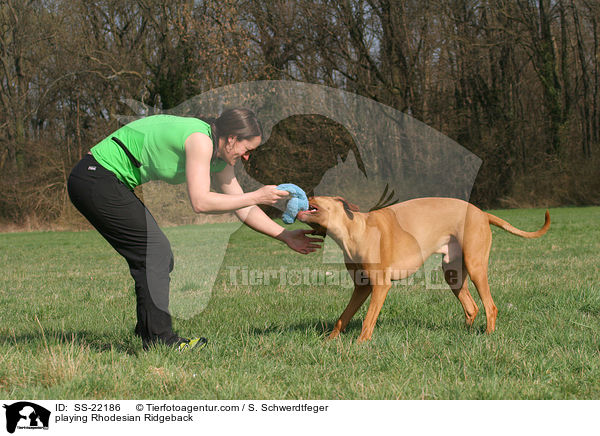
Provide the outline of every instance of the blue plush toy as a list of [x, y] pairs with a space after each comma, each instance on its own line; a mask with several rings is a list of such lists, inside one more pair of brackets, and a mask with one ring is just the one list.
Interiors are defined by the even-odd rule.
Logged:
[[281, 184], [276, 187], [277, 189], [289, 192], [291, 196], [287, 204], [286, 210], [284, 212], [282, 218], [285, 224], [291, 224], [294, 222], [299, 211], [304, 210], [308, 210], [308, 200], [304, 191], [296, 185], [289, 183], [285, 184]]

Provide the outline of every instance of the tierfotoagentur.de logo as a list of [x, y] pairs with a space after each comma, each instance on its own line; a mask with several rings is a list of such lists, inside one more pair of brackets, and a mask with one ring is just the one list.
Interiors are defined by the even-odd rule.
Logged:
[[14, 433], [16, 429], [23, 430], [31, 430], [42, 429], [47, 430], [49, 427], [49, 421], [51, 412], [45, 408], [34, 403], [22, 401], [23, 402], [17, 402], [10, 405], [4, 405], [6, 417], [6, 429], [10, 434]]
[[[217, 116], [226, 107], [250, 107], [261, 121], [266, 141], [280, 142], [279, 132], [289, 123], [303, 116], [316, 116], [343, 133], [348, 142], [346, 152], [336, 156], [303, 186], [313, 196], [340, 196], [350, 200], [363, 211], [370, 211], [386, 204], [419, 197], [449, 197], [468, 201], [482, 160], [450, 138], [409, 115], [359, 95], [331, 87], [294, 81], [267, 80], [238, 83], [207, 91], [165, 111], [131, 100], [124, 101], [136, 115], [115, 115], [123, 125], [151, 115], [162, 114], [190, 117], [199, 114]], [[170, 240], [170, 245], [176, 261], [170, 275], [170, 295], [168, 300], [156, 296], [160, 287], [149, 269], [147, 280], [150, 292], [161, 309], [180, 319], [190, 319], [206, 309], [229, 246], [230, 237], [244, 222], [236, 221], [215, 229], [200, 243], [202, 237]], [[335, 265], [345, 265], [343, 252], [331, 237], [324, 240], [318, 263], [323, 272], [283, 271], [275, 267], [262, 271], [244, 269], [244, 265], [236, 264], [224, 272], [230, 279], [229, 283], [256, 286], [276, 281], [281, 286], [305, 284], [355, 286], [345, 272], [326, 274]], [[169, 184], [151, 180], [144, 184], [144, 202], [149, 210], [166, 210], [172, 196]], [[236, 177], [248, 192], [264, 186], [244, 165], [236, 165]], [[437, 267], [425, 272], [427, 289], [448, 289], [439, 261]], [[150, 265], [162, 258], [159, 239], [147, 242], [146, 261]], [[285, 204], [276, 204], [275, 208], [285, 209]], [[149, 215], [146, 220], [153, 222], [155, 218]], [[153, 233], [148, 238], [161, 238]]]

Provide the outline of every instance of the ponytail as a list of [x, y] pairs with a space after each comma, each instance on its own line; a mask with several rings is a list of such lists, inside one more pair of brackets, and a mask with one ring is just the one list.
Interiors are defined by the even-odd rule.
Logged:
[[212, 161], [216, 156], [217, 151], [218, 149], [218, 138], [219, 140], [218, 132], [216, 124], [216, 118], [212, 117], [197, 117], [201, 120], [209, 124], [211, 133], [211, 138], [213, 145], [213, 151], [211, 159]]

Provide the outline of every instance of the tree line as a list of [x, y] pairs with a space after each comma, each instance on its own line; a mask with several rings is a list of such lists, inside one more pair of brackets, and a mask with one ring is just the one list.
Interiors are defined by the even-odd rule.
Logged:
[[[470, 198], [481, 207], [498, 207], [600, 203], [600, 62], [600, 4], [595, 0], [214, 0], [183, 1], [135, 0], [2, 0], [0, 8], [0, 221], [20, 223], [33, 219], [48, 223], [61, 218], [70, 207], [65, 186], [71, 166], [92, 146], [120, 125], [114, 115], [132, 113], [125, 100], [132, 99], [165, 111], [209, 89], [243, 81], [285, 79], [325, 85], [356, 93], [406, 113], [450, 137], [484, 160]], [[294, 140], [318, 151], [333, 143], [341, 156], [348, 153], [347, 132], [337, 132], [326, 120], [309, 116], [289, 122], [276, 132], [280, 142], [269, 149], [271, 160], [297, 159]], [[254, 159], [247, 167], [257, 179], [276, 180], [274, 167]], [[315, 159], [314, 166], [327, 163]]]

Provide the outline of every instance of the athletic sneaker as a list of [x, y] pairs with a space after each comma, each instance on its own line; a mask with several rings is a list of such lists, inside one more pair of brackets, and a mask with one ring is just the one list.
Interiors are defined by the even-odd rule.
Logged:
[[203, 348], [207, 345], [208, 340], [203, 337], [199, 337], [201, 338], [183, 339], [176, 347], [179, 352], [195, 349], [199, 350]]

